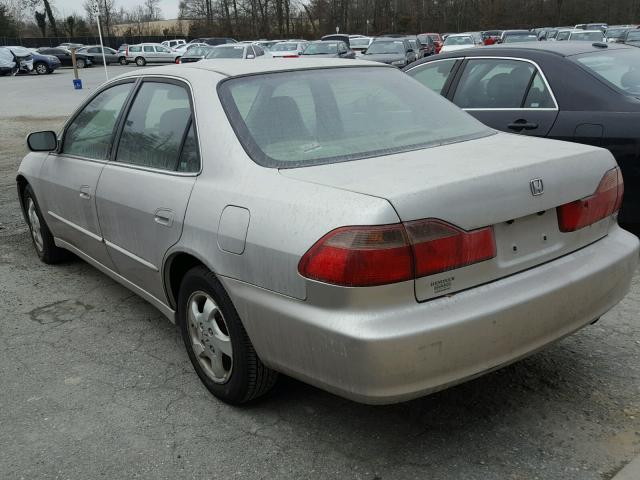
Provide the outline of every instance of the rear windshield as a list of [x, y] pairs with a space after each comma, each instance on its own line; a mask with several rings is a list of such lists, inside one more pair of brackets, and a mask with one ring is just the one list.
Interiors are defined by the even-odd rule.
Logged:
[[304, 55], [334, 54], [337, 53], [338, 46], [338, 42], [321, 41], [316, 43], [312, 43], [307, 46], [303, 52]]
[[374, 41], [368, 49], [366, 53], [369, 54], [405, 54], [405, 46], [403, 41]]
[[207, 59], [220, 58], [236, 58], [240, 59], [243, 58], [244, 46], [234, 46], [232, 47], [216, 47], [212, 48], [210, 52], [206, 56]]
[[538, 41], [536, 34], [509, 34], [504, 37], [503, 43], [510, 43], [527, 42]]
[[640, 49], [632, 48], [621, 50], [611, 50], [602, 52], [577, 55], [572, 58], [588, 70], [607, 83], [627, 93], [635, 96], [640, 95]]
[[629, 41], [640, 41], [640, 31], [632, 31], [628, 33], [626, 40]]
[[355, 38], [350, 40], [350, 43], [351, 47], [367, 47], [369, 44], [369, 38]]
[[298, 47], [296, 43], [279, 43], [281, 44], [277, 44], [272, 47], [272, 51], [296, 51]]
[[571, 34], [569, 39], [573, 41], [601, 41], [605, 38], [601, 32], [575, 32]]
[[228, 117], [241, 143], [255, 162], [266, 167], [285, 168], [331, 163], [384, 155], [462, 141], [489, 135], [494, 132], [439, 95], [422, 86], [409, 76], [395, 69], [380, 67], [348, 67], [262, 74], [230, 79], [219, 84], [219, 94]]
[[446, 46], [461, 45], [468, 45], [473, 44], [473, 42], [472, 37], [468, 36], [449, 36], [444, 42], [445, 47]]

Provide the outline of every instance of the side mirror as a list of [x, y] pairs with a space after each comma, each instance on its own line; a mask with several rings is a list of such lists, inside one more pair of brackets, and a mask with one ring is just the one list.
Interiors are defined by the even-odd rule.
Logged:
[[29, 149], [34, 152], [49, 152], [53, 151], [57, 149], [57, 137], [54, 131], [41, 131], [29, 134], [27, 138], [27, 144]]
[[248, 54], [246, 58], [249, 59], [254, 59], [255, 57], [256, 56], [252, 54]]
[[408, 53], [413, 53], [414, 51], [414, 50], [410, 48], [410, 49], [407, 50]]

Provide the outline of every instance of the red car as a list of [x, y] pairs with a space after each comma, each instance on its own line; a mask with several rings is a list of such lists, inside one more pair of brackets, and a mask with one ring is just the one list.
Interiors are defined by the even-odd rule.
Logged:
[[441, 49], [443, 44], [443, 40], [440, 34], [438, 33], [424, 33], [419, 35], [419, 37], [423, 35], [429, 36], [433, 41], [435, 45], [435, 54], [439, 53]]

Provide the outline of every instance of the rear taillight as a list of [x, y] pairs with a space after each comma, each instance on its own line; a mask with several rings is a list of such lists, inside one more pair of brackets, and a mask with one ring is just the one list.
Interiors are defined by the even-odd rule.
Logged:
[[324, 236], [302, 257], [298, 268], [301, 275], [307, 278], [341, 286], [372, 286], [400, 282], [457, 268], [493, 258], [496, 252], [493, 231], [490, 227], [468, 232], [441, 221], [429, 219], [400, 224], [377, 226], [359, 226], [338, 228]]
[[392, 225], [364, 227], [343, 227], [332, 231], [319, 240], [302, 258], [299, 264], [299, 273], [305, 277], [333, 284], [347, 286], [371, 286], [397, 282], [413, 279], [413, 263], [411, 250], [402, 223]]
[[606, 172], [594, 194], [588, 197], [565, 204], [557, 208], [558, 221], [560, 231], [565, 232], [572, 232], [593, 224], [611, 215], [620, 209], [624, 189], [622, 176], [620, 168], [616, 167]]
[[296, 54], [294, 55], [285, 55], [281, 58], [296, 58], [300, 57]]
[[422, 220], [406, 223], [405, 227], [413, 249], [414, 256], [416, 277], [420, 277], [458, 268], [493, 258], [496, 254], [496, 247], [492, 228], [488, 227], [471, 231], [465, 231], [439, 220]]

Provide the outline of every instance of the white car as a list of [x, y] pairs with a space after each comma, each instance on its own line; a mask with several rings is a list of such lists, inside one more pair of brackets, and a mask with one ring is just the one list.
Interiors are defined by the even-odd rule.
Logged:
[[229, 44], [219, 45], [213, 48], [204, 59], [248, 59], [246, 60], [271, 58], [271, 54], [263, 49], [260, 45], [254, 44], [246, 44], [237, 43], [233, 44]]
[[440, 53], [444, 53], [463, 49], [476, 47], [477, 43], [473, 35], [469, 34], [452, 34], [447, 37], [443, 44], [443, 46], [440, 51]]
[[186, 40], [182, 39], [175, 39], [173, 40], [168, 40], [161, 42], [161, 46], [162, 45], [169, 48], [174, 50], [181, 46], [181, 45], [185, 45], [187, 43]]
[[186, 51], [192, 47], [207, 47], [211, 46], [205, 43], [197, 42], [191, 42], [193, 43], [188, 43], [182, 44], [177, 47], [173, 49], [176, 53], [183, 55]]

